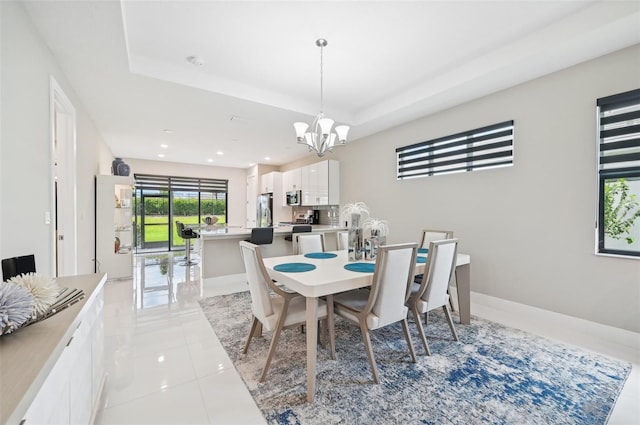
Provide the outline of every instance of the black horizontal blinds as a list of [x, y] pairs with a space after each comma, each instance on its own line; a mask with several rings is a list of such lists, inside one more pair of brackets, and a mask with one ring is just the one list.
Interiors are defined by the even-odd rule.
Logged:
[[139, 174], [134, 174], [137, 189], [165, 191], [178, 191], [209, 192], [218, 193], [222, 192], [226, 193], [228, 189], [228, 180], [218, 179], [195, 178], [166, 176]]
[[622, 177], [626, 174], [636, 173], [640, 168], [640, 89], [627, 92], [603, 98], [597, 100], [599, 123], [599, 171], [602, 176], [614, 174], [618, 177]]
[[488, 126], [399, 148], [396, 149], [397, 159], [397, 179], [404, 179], [448, 173], [472, 171], [473, 170], [508, 166], [513, 164], [513, 144], [514, 122], [512, 120]]

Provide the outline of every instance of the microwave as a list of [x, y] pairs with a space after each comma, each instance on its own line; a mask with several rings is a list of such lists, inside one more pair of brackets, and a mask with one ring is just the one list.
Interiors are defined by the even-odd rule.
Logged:
[[288, 206], [299, 206], [301, 205], [302, 197], [301, 191], [290, 191], [286, 192], [286, 202]]

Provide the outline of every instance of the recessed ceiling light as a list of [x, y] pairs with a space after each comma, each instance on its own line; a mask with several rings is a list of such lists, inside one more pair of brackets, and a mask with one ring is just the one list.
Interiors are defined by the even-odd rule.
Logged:
[[165, 157], [165, 154], [158, 154], [158, 157], [163, 158]]
[[253, 166], [256, 164], [254, 163], [249, 163], [248, 166]]
[[163, 132], [165, 133], [169, 133], [167, 134], [173, 133], [173, 130], [169, 129], [164, 129]]
[[167, 144], [161, 144], [160, 147], [165, 149], [169, 147], [168, 146]]
[[224, 152], [220, 151], [216, 152], [216, 154], [220, 156], [224, 155]]
[[186, 57], [186, 60], [193, 65], [197, 66], [201, 66], [204, 65], [204, 61], [201, 57], [194, 55]]
[[214, 160], [210, 158], [206, 160], [208, 161], [207, 162], [211, 163], [215, 161]]
[[271, 160], [271, 159], [272, 158], [268, 157], [263, 158], [268, 161]]

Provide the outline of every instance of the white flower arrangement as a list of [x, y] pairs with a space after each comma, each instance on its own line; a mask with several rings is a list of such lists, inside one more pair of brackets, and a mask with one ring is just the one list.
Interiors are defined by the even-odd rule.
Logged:
[[34, 307], [33, 312], [36, 317], [45, 313], [46, 313], [50, 306], [55, 302], [60, 290], [59, 286], [52, 278], [34, 273], [27, 273], [11, 278], [8, 282], [26, 289], [30, 292], [34, 300]]
[[30, 292], [25, 288], [8, 282], [0, 282], [0, 335], [6, 334], [10, 333], [19, 328], [30, 319], [32, 318], [34, 306], [34, 299]]
[[369, 208], [365, 203], [361, 202], [356, 202], [354, 203], [346, 204], [341, 208], [340, 212], [340, 216], [342, 221], [348, 221], [351, 225], [351, 219], [352, 215], [360, 215], [362, 219], [364, 215], [368, 216], [369, 212]]
[[374, 218], [369, 218], [364, 221], [363, 226], [365, 230], [368, 229], [370, 230], [372, 235], [383, 236], [387, 236], [389, 233], [389, 226], [387, 221]]

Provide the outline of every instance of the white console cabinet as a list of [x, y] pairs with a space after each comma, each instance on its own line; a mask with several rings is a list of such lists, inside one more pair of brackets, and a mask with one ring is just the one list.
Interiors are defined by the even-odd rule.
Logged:
[[0, 365], [1, 382], [0, 423], [27, 425], [54, 424], [91, 424], [98, 409], [105, 378], [103, 311], [104, 304], [103, 289], [107, 276], [95, 274], [57, 278], [57, 282], [62, 287], [82, 289], [85, 293], [85, 299], [49, 318], [3, 337], [0, 352], [3, 361]]

